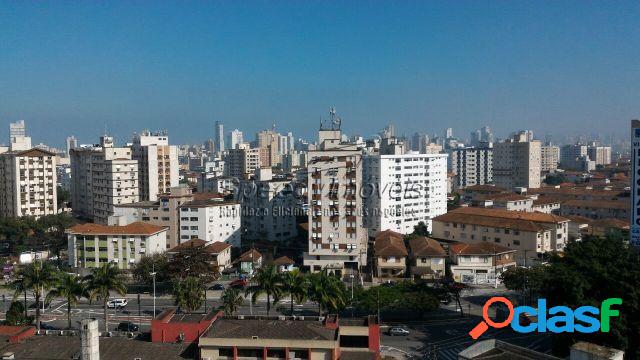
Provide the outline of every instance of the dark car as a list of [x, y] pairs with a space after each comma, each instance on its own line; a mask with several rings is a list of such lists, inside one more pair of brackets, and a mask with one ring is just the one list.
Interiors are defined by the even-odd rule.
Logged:
[[209, 290], [224, 290], [224, 286], [221, 284], [213, 284], [210, 288], [209, 286]]
[[43, 330], [58, 330], [60, 329], [47, 323], [40, 322], [40, 329]]
[[119, 323], [116, 329], [117, 331], [136, 332], [139, 330], [139, 326], [131, 322], [123, 322]]

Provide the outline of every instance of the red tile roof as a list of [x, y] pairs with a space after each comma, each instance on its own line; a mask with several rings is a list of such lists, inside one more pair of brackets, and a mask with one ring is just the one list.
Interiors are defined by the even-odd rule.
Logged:
[[551, 224], [555, 224], [569, 221], [568, 219], [556, 215], [537, 212], [525, 212], [483, 208], [466, 207], [462, 207], [432, 219], [435, 221], [475, 225], [500, 228], [517, 229], [525, 231], [532, 231], [536, 232], [549, 229]]
[[500, 254], [510, 252], [515, 252], [516, 250], [505, 247], [494, 243], [486, 242], [480, 242], [476, 243], [456, 243], [450, 245], [450, 250], [452, 254], [461, 255], [487, 255]]
[[446, 252], [439, 242], [431, 238], [427, 237], [409, 238], [409, 245], [410, 251], [413, 256], [446, 256]]
[[97, 235], [153, 235], [167, 230], [167, 227], [150, 224], [142, 222], [136, 222], [123, 226], [111, 226], [95, 224], [92, 223], [78, 224], [66, 230], [68, 233], [88, 235], [94, 234]]
[[214, 254], [218, 254], [227, 249], [231, 247], [231, 245], [227, 243], [218, 241], [210, 244], [206, 246], [204, 250], [207, 252]]
[[290, 265], [295, 264], [294, 260], [286, 256], [282, 256], [274, 260], [274, 264], [279, 265]]
[[630, 226], [629, 221], [625, 221], [620, 219], [610, 218], [608, 218], [604, 219], [593, 220], [590, 225], [593, 227], [614, 228], [624, 230], [629, 230]]
[[[245, 262], [256, 261], [262, 258], [262, 254], [257, 251], [258, 250], [252, 249], [242, 254], [236, 261], [237, 262]], [[251, 256], [253, 253], [253, 259]]]
[[378, 234], [375, 239], [374, 246], [374, 252], [375, 256], [407, 256], [408, 254], [407, 250], [404, 243], [403, 235], [392, 231], [386, 231]]
[[613, 200], [569, 200], [562, 203], [562, 207], [570, 207], [593, 208], [621, 209], [630, 209], [630, 204], [628, 200], [619, 200], [621, 201]]

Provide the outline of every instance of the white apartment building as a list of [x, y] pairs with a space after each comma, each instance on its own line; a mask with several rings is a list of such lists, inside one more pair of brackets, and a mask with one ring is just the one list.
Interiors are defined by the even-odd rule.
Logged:
[[493, 148], [488, 147], [479, 148], [462, 148], [452, 149], [448, 151], [449, 155], [448, 160], [448, 168], [455, 176], [455, 182], [452, 188], [458, 189], [470, 186], [488, 184], [493, 182]]
[[237, 129], [235, 129], [231, 131], [230, 136], [230, 144], [229, 149], [234, 149], [238, 148], [238, 146], [244, 142], [243, 136], [243, 132]]
[[32, 148], [31, 137], [26, 136], [26, 126], [24, 120], [20, 120], [14, 123], [10, 123], [10, 145], [9, 149], [12, 151], [23, 151], [28, 150]]
[[370, 238], [380, 231], [389, 230], [403, 234], [412, 233], [419, 222], [424, 222], [431, 230], [431, 219], [447, 212], [447, 154], [421, 154], [414, 151], [406, 154], [382, 155], [368, 155], [364, 156], [363, 177], [363, 183], [367, 188], [363, 189], [364, 213], [363, 226], [368, 229]]
[[138, 169], [140, 200], [147, 201], [155, 201], [159, 194], [169, 193], [171, 188], [177, 186], [179, 182], [178, 175], [178, 156], [177, 147], [169, 145], [168, 138], [166, 132], [158, 133], [151, 133], [145, 130], [140, 135], [136, 134], [133, 139], [132, 152], [132, 158], [138, 161]]
[[587, 152], [590, 160], [594, 161], [596, 166], [599, 165], [607, 165], [611, 164], [611, 152], [612, 150], [610, 146], [599, 146], [594, 144], [588, 147]]
[[541, 172], [553, 172], [557, 170], [560, 157], [560, 147], [553, 145], [542, 145], [541, 148]]
[[345, 143], [341, 140], [340, 122], [332, 111], [332, 125], [330, 129], [321, 128], [319, 132], [319, 150], [309, 151], [308, 179], [309, 227], [309, 249], [303, 256], [303, 264], [313, 272], [325, 270], [339, 276], [349, 273], [359, 273], [361, 266], [367, 265], [367, 232], [362, 223], [362, 197], [359, 190], [362, 185], [362, 154], [355, 144]]
[[0, 154], [0, 218], [28, 216], [38, 217], [57, 213], [56, 160], [56, 154], [36, 148], [29, 150], [5, 152]]
[[524, 265], [526, 256], [528, 266], [533, 264], [531, 260], [538, 259], [538, 254], [554, 251], [563, 251], [568, 242], [569, 220], [557, 215], [532, 212], [511, 211], [498, 209], [467, 207], [462, 207], [435, 218], [433, 224], [432, 238], [465, 243], [475, 243], [486, 242], [495, 243], [517, 251], [518, 265]]
[[129, 269], [143, 257], [166, 251], [166, 237], [167, 229], [163, 227], [144, 223], [133, 223], [126, 225], [102, 225], [87, 223], [76, 225], [67, 230], [68, 243], [69, 265], [74, 268], [96, 268], [105, 263], [116, 263], [120, 269]]
[[225, 170], [229, 173], [226, 175], [242, 179], [246, 179], [255, 172], [255, 169], [260, 168], [261, 164], [260, 152], [260, 148], [251, 148], [249, 144], [243, 143], [234, 149], [230, 149], [226, 152], [225, 161]]
[[239, 199], [242, 205], [242, 224], [243, 238], [252, 240], [285, 241], [293, 239], [297, 234], [296, 218], [293, 211], [296, 205], [296, 200], [293, 190], [292, 179], [273, 179], [271, 168], [261, 168], [256, 175], [256, 179], [242, 182], [239, 193]]
[[541, 183], [541, 141], [533, 140], [531, 131], [523, 131], [504, 141], [494, 144], [493, 171], [493, 183], [497, 186], [510, 190], [516, 187], [535, 188], [539, 188]]
[[109, 216], [114, 214], [114, 206], [121, 204], [133, 203], [139, 201], [139, 188], [138, 161], [132, 159], [132, 150], [127, 147], [119, 148], [113, 147], [113, 137], [102, 136], [100, 145], [92, 146], [83, 145], [70, 151], [71, 157], [71, 191], [72, 207], [75, 214], [82, 217], [93, 220], [96, 224], [107, 224]]
[[180, 243], [196, 238], [204, 240], [208, 243], [219, 242], [223, 242], [231, 245], [234, 247], [240, 247], [241, 243], [241, 218], [240, 214], [241, 208], [239, 203], [235, 202], [225, 201], [222, 199], [207, 199], [203, 200], [194, 200], [186, 203], [178, 207], [180, 219]]

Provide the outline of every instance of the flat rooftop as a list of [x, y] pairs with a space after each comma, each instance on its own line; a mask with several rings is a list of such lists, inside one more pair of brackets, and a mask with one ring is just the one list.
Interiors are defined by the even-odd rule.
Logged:
[[327, 329], [319, 320], [294, 320], [290, 319], [284, 320], [274, 319], [270, 318], [266, 319], [240, 319], [233, 317], [223, 317], [216, 320], [208, 330], [204, 336], [208, 338], [251, 339], [255, 337], [262, 339], [279, 339], [302, 340], [335, 340], [337, 337], [337, 330]]

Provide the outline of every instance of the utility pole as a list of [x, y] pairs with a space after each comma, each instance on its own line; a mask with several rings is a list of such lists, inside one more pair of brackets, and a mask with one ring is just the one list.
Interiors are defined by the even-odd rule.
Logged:
[[155, 262], [152, 262], [152, 272], [151, 274], [153, 278], [153, 318], [157, 317], [156, 316], [156, 277], [155, 266]]

